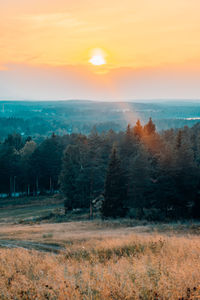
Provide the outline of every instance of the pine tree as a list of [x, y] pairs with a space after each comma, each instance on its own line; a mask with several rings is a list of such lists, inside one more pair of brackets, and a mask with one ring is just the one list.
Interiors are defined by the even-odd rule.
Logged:
[[66, 198], [65, 199], [65, 211], [74, 209], [75, 208], [79, 207], [79, 205], [78, 201], [80, 197], [80, 195], [78, 195], [77, 188], [77, 182], [78, 174], [80, 171], [79, 155], [79, 151], [78, 146], [69, 145], [66, 150], [64, 154], [63, 162], [63, 166], [59, 181], [60, 181], [60, 183], [61, 189]]
[[127, 196], [127, 191], [126, 178], [124, 173], [121, 167], [121, 163], [119, 157], [118, 159], [117, 153], [115, 148], [113, 148], [107, 173], [105, 183], [104, 200], [103, 200], [101, 212], [103, 217], [121, 217], [125, 216], [126, 211], [125, 204]]
[[133, 131], [135, 136], [139, 139], [142, 137], [143, 132], [143, 128], [139, 119], [138, 119], [135, 126], [134, 125]]
[[24, 145], [23, 140], [22, 141], [22, 136], [18, 133], [12, 133], [14, 134], [9, 134], [7, 138], [6, 140], [5, 138], [4, 144], [8, 145], [15, 148], [18, 152]]
[[162, 151], [159, 157], [158, 164], [157, 174], [157, 178], [155, 183], [154, 200], [153, 206], [161, 210], [166, 218], [172, 217], [174, 206], [176, 202], [176, 183], [174, 175], [174, 170], [175, 158], [173, 146], [169, 144], [166, 144], [165, 147], [164, 151]]
[[126, 137], [131, 139], [132, 135], [131, 126], [132, 125], [128, 124], [126, 130]]
[[144, 126], [144, 130], [147, 135], [153, 135], [156, 131], [156, 127], [152, 120], [152, 118], [149, 118], [149, 122]]
[[126, 131], [123, 138], [120, 151], [120, 155], [122, 159], [122, 164], [124, 168], [128, 165], [130, 156], [132, 156], [134, 152], [135, 153], [136, 153], [137, 145], [137, 141], [133, 133], [133, 129], [131, 127], [129, 123], [126, 130]]
[[179, 130], [176, 138], [176, 149], [179, 150], [182, 144], [182, 132], [183, 131]]
[[199, 174], [199, 172], [196, 164], [194, 160], [194, 153], [189, 142], [185, 141], [186, 142], [181, 142], [180, 146], [175, 152], [174, 179], [175, 177], [176, 186], [177, 206], [180, 207], [180, 213], [185, 210], [186, 211], [188, 206], [193, 200], [195, 196], [195, 192], [197, 189]]
[[150, 181], [151, 169], [151, 164], [150, 157], [149, 153], [145, 150], [145, 148], [141, 146], [139, 150], [137, 155], [132, 157], [130, 161], [129, 170], [129, 180], [128, 199], [128, 203], [129, 207], [133, 207], [134, 208], [138, 207], [143, 209], [144, 208], [148, 205], [147, 200], [147, 196], [151, 180]]
[[45, 139], [36, 149], [33, 153], [30, 158], [30, 178], [33, 183], [37, 179], [39, 182], [40, 192], [45, 193], [46, 190], [50, 190], [52, 191], [58, 189], [58, 175], [59, 177], [62, 161], [62, 154], [64, 149], [60, 141], [60, 137], [54, 135], [50, 138]]

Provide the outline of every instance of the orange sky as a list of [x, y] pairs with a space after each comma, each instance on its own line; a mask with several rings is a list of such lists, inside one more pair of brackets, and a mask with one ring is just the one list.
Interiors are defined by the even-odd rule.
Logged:
[[[33, 98], [31, 80], [33, 81], [34, 91], [38, 88], [38, 98], [40, 95], [41, 87], [37, 79], [38, 75], [47, 85], [47, 79], [46, 68], [55, 78], [55, 96], [61, 87], [57, 82], [58, 77], [63, 83], [63, 92], [58, 93], [59, 97], [66, 98], [81, 97], [81, 88], [83, 98], [95, 98], [95, 91], [100, 93], [102, 98], [132, 98], [173, 97], [177, 98], [185, 95], [200, 98], [199, 78], [200, 70], [200, 0], [170, 0], [166, 1], [160, 0], [104, 0], [98, 1], [82, 0], [0, 0], [0, 87], [4, 87], [1, 98], [13, 98], [16, 89], [16, 97]], [[91, 66], [88, 61], [94, 48], [101, 48], [106, 54], [107, 64], [101, 67]], [[164, 88], [158, 92], [149, 85], [151, 91], [146, 95], [143, 91], [148, 81], [156, 82], [156, 78], [164, 78], [160, 84]], [[29, 78], [30, 89], [24, 94], [17, 91], [22, 87], [23, 80]], [[141, 95], [138, 87], [131, 88], [131, 80], [136, 80], [141, 87]], [[170, 77], [175, 77], [175, 83], [169, 95]], [[188, 82], [188, 87], [183, 94], [180, 87]], [[129, 88], [125, 85], [120, 89], [121, 82], [129, 80]], [[21, 78], [20, 84], [14, 83], [14, 75]], [[71, 89], [64, 90], [65, 79]], [[52, 98], [47, 88], [45, 98]], [[9, 94], [9, 77], [11, 86], [14, 90]], [[59, 76], [54, 75], [55, 69]], [[77, 86], [79, 89], [80, 94], [77, 94]], [[90, 89], [94, 89], [92, 95]]]

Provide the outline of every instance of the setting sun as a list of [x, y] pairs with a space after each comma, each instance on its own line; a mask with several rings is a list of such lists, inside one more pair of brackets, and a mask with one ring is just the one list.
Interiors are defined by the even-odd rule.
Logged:
[[100, 65], [104, 65], [106, 63], [104, 58], [100, 55], [96, 55], [94, 56], [88, 61], [94, 65], [99, 66]]
[[91, 57], [89, 61], [92, 64], [96, 66], [100, 66], [106, 64], [105, 55], [105, 53], [100, 49], [94, 49], [92, 52]]

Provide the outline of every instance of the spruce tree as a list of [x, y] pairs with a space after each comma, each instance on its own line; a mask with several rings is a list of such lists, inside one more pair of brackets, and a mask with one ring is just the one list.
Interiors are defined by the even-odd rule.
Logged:
[[65, 199], [65, 211], [74, 209], [73, 208], [79, 207], [79, 200], [80, 196], [77, 189], [77, 180], [80, 169], [79, 158], [79, 150], [78, 146], [74, 145], [69, 145], [66, 149], [64, 153], [63, 162], [63, 166], [60, 177], [60, 183], [61, 189], [66, 198]]
[[156, 127], [152, 120], [152, 118], [149, 118], [149, 122], [144, 126], [144, 130], [147, 135], [151, 135], [155, 134], [156, 130]]
[[138, 119], [135, 126], [134, 125], [133, 131], [135, 136], [139, 139], [141, 139], [143, 132], [143, 128], [139, 119]]
[[[176, 217], [179, 213], [181, 217], [188, 212], [188, 208], [195, 198], [198, 185], [199, 175], [199, 170], [194, 159], [194, 153], [188, 140], [183, 141], [183, 137], [177, 141], [176, 148], [174, 154], [175, 158], [174, 163], [174, 178], [176, 185], [176, 201], [174, 204], [176, 210]], [[178, 137], [179, 139], [179, 134]]]
[[176, 138], [176, 149], [179, 150], [182, 144], [182, 132], [183, 131], [179, 130]]
[[125, 170], [127, 166], [128, 166], [130, 157], [137, 152], [137, 140], [133, 133], [133, 129], [131, 127], [129, 123], [126, 130], [124, 137], [121, 144], [120, 151], [120, 156], [122, 159], [122, 165]]
[[104, 200], [103, 200], [101, 212], [103, 217], [124, 217], [126, 213], [125, 202], [126, 202], [127, 194], [127, 189], [126, 178], [124, 173], [121, 167], [121, 163], [115, 148], [113, 148], [109, 164], [105, 182]]
[[129, 176], [128, 202], [128, 206], [131, 207], [135, 208], [137, 207], [142, 209], [148, 206], [147, 200], [147, 196], [150, 188], [151, 176], [151, 163], [150, 156], [148, 152], [143, 146], [140, 146], [139, 150], [137, 155], [133, 156], [130, 161], [128, 172]]

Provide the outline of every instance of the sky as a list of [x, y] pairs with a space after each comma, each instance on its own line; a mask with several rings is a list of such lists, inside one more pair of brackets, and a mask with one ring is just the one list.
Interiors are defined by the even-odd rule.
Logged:
[[[98, 1], [92, 0], [0, 0], [0, 99], [5, 100], [49, 100], [80, 99], [103, 100], [176, 99], [200, 99], [200, 0], [104, 0]], [[91, 65], [94, 49], [100, 49], [106, 63], [100, 66]]]

